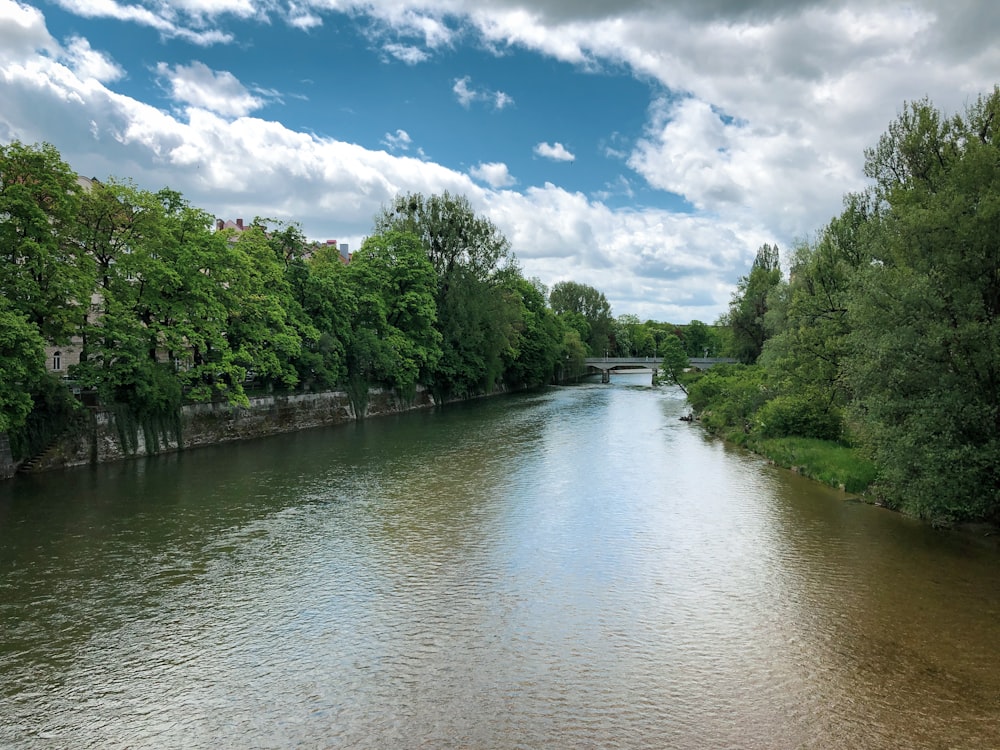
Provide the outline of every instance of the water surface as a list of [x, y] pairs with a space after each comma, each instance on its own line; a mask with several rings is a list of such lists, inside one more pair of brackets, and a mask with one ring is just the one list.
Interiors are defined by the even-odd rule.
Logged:
[[709, 438], [678, 418], [688, 410], [679, 393], [617, 382], [562, 388], [145, 460], [25, 478], [0, 484], [0, 746], [9, 748], [1000, 748], [1000, 555], [995, 548], [858, 503]]

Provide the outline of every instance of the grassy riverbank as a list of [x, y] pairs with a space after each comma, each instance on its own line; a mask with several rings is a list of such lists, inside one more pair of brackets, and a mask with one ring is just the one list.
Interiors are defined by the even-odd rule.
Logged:
[[732, 443], [739, 445], [767, 458], [776, 464], [828, 485], [840, 488], [849, 493], [869, 496], [877, 475], [876, 466], [861, 454], [859, 448], [837, 439], [839, 419], [817, 409], [815, 403], [782, 401], [770, 398], [762, 369], [739, 366], [724, 366], [714, 369], [711, 374], [689, 373], [684, 377], [689, 402], [704, 428]]
[[840, 488], [850, 493], [865, 495], [876, 477], [876, 468], [871, 462], [858, 455], [857, 449], [835, 442], [812, 438], [784, 437], [771, 439], [761, 439], [748, 442], [747, 447], [766, 457], [778, 465], [788, 468], [817, 481]]

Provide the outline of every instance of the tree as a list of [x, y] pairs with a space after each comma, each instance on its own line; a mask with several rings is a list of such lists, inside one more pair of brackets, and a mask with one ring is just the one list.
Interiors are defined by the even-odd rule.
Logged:
[[245, 404], [247, 400], [243, 386], [245, 370], [236, 363], [227, 326], [239, 252], [229, 241], [229, 234], [212, 231], [213, 217], [203, 210], [193, 207], [176, 192], [165, 188], [155, 194], [163, 210], [163, 225], [156, 251], [145, 258], [144, 267], [135, 274], [141, 285], [137, 308], [138, 317], [154, 332], [159, 349], [159, 357], [176, 367], [175, 375], [185, 390], [186, 399], [204, 401], [220, 397], [234, 404]]
[[506, 282], [511, 294], [520, 303], [520, 315], [515, 327], [516, 331], [511, 358], [504, 376], [505, 382], [514, 387], [530, 388], [551, 382], [558, 369], [565, 369], [569, 363], [570, 352], [564, 350], [564, 331], [555, 315], [546, 304], [544, 287], [539, 280], [527, 280], [515, 275]]
[[317, 330], [318, 338], [314, 341], [306, 341], [296, 366], [303, 383], [329, 387], [345, 381], [347, 374], [347, 347], [350, 337], [351, 323], [356, 313], [355, 301], [348, 286], [345, 267], [336, 248], [323, 246], [308, 258], [291, 265], [286, 273], [294, 295], [303, 313]]
[[493, 390], [499, 383], [511, 354], [520, 312], [518, 302], [505, 286], [505, 280], [520, 274], [510, 253], [509, 242], [489, 220], [475, 214], [466, 198], [447, 193], [427, 197], [417, 194], [402, 195], [375, 217], [375, 233], [383, 235], [394, 231], [415, 234], [437, 274], [437, 329], [441, 335], [441, 355], [434, 373], [433, 386], [440, 397], [460, 397]]
[[374, 228], [375, 234], [383, 234], [392, 230], [410, 232], [418, 236], [443, 285], [447, 288], [453, 273], [462, 268], [476, 279], [485, 280], [493, 276], [510, 256], [510, 243], [492, 222], [475, 214], [466, 197], [453, 195], [447, 192], [437, 195], [426, 196], [416, 193], [398, 195], [389, 207], [385, 208], [375, 217]]
[[10, 303], [0, 295], [0, 434], [19, 428], [23, 425], [33, 406], [32, 385], [45, 375], [44, 356], [44, 343], [36, 327], [27, 321], [23, 314], [11, 308]]
[[441, 335], [435, 327], [437, 313], [435, 300], [436, 274], [417, 236], [409, 233], [390, 231], [368, 238], [353, 256], [346, 270], [347, 281], [355, 296], [357, 312], [348, 351], [351, 372], [366, 382], [379, 382], [395, 388], [402, 394], [412, 394], [418, 382], [428, 382], [441, 356]]
[[661, 342], [658, 354], [662, 359], [658, 369], [658, 376], [670, 384], [678, 386], [684, 393], [688, 393], [687, 389], [681, 381], [681, 375], [690, 364], [689, 359], [683, 348], [683, 344], [677, 336], [670, 334]]
[[860, 268], [849, 302], [850, 335], [849, 380], [853, 396], [852, 412], [880, 469], [880, 482], [886, 501], [917, 515], [945, 522], [970, 518], [1000, 519], [1000, 169], [1000, 88], [969, 107], [963, 116], [944, 118], [926, 100], [910, 104], [866, 156], [866, 173], [874, 179], [880, 214], [872, 220], [874, 235], [872, 261]]
[[656, 340], [653, 333], [653, 324], [649, 322], [643, 324], [635, 314], [621, 314], [614, 321], [612, 326], [615, 355], [624, 357], [639, 356], [647, 357], [656, 355]]
[[[129, 184], [110, 181], [96, 185], [83, 196], [79, 217], [78, 242], [94, 264], [96, 279], [93, 310], [81, 323], [83, 342], [80, 362], [71, 373], [85, 385], [96, 389], [105, 405], [124, 404], [135, 414], [142, 415], [176, 410], [180, 402], [180, 385], [158, 371], [157, 351], [160, 343], [157, 329], [142, 312], [144, 294], [159, 294], [168, 281], [153, 269], [162, 263], [157, 253], [162, 244], [163, 207], [155, 195]], [[174, 274], [173, 268], [166, 267], [165, 274]]]
[[[783, 423], [796, 426], [798, 436], [833, 438], [841, 437], [842, 411], [849, 399], [845, 366], [851, 327], [848, 317], [848, 305], [856, 275], [870, 260], [870, 217], [874, 210], [869, 195], [851, 194], [845, 198], [843, 213], [829, 222], [814, 243], [800, 243], [793, 252], [789, 282], [772, 292], [766, 323], [770, 335], [759, 360], [766, 370], [773, 386], [782, 397], [785, 413], [794, 406], [801, 413], [795, 418], [781, 418]], [[770, 419], [770, 426], [773, 430], [777, 420]]]
[[81, 190], [75, 174], [52, 145], [27, 146], [17, 141], [0, 148], [0, 290], [13, 309], [21, 313], [34, 326], [45, 340], [57, 343], [67, 342], [88, 309], [93, 278], [89, 259], [75, 241], [75, 225]]
[[557, 315], [582, 316], [590, 328], [585, 338], [582, 329], [580, 332], [593, 356], [601, 356], [610, 348], [613, 325], [613, 321], [611, 307], [603, 293], [592, 287], [572, 281], [563, 281], [554, 285], [549, 295], [550, 306]]
[[756, 361], [762, 350], [767, 337], [767, 330], [765, 326], [765, 317], [768, 310], [768, 296], [781, 280], [781, 274], [778, 247], [764, 243], [758, 250], [749, 274], [740, 278], [730, 303], [726, 322], [732, 330], [734, 354], [741, 362], [752, 363]]
[[687, 356], [696, 358], [706, 356], [706, 352], [713, 352], [715, 345], [711, 329], [704, 323], [698, 320], [693, 320], [687, 325], [682, 327], [682, 342]]
[[292, 305], [292, 292], [284, 273], [284, 262], [275, 255], [262, 226], [256, 224], [243, 231], [234, 245], [233, 262], [229, 271], [226, 330], [235, 363], [267, 385], [285, 389], [294, 387], [300, 379], [293, 363], [301, 354], [302, 339], [288, 312]]

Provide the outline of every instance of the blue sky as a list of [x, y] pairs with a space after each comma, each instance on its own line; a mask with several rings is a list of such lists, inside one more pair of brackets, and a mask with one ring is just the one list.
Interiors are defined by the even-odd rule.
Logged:
[[705, 0], [593, 2], [504, 0], [474, 4], [456, 0], [299, 0], [184, 0], [178, 3], [105, 0], [0, 1], [0, 141], [51, 142], [75, 170], [89, 176], [129, 178], [149, 190], [169, 186], [219, 218], [266, 216], [299, 223], [310, 239], [338, 239], [356, 249], [371, 230], [372, 216], [398, 192], [461, 193], [507, 235], [525, 273], [550, 286], [565, 279], [588, 283], [606, 293], [616, 313], [676, 322], [716, 320], [761, 243], [777, 243], [786, 252], [795, 241], [812, 237], [839, 209], [845, 192], [864, 189], [863, 149], [873, 145], [906, 101], [928, 96], [940, 108], [954, 112], [1000, 82], [1000, 9], [983, 1], [832, 2]]

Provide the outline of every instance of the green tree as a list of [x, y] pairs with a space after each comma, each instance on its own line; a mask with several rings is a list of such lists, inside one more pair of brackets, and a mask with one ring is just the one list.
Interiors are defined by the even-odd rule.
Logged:
[[415, 193], [400, 195], [375, 217], [374, 226], [375, 234], [383, 234], [393, 230], [410, 232], [418, 236], [439, 277], [442, 286], [447, 287], [453, 276], [460, 268], [478, 280], [492, 279], [510, 256], [510, 243], [493, 223], [484, 217], [477, 216], [465, 196], [453, 195], [447, 192], [437, 195], [425, 196]]
[[584, 332], [577, 327], [585, 341], [592, 356], [602, 356], [610, 349], [614, 323], [611, 307], [604, 294], [593, 287], [571, 281], [563, 281], [554, 285], [549, 296], [550, 306], [557, 315], [578, 315], [583, 317], [590, 329], [584, 338]]
[[390, 231], [368, 238], [353, 256], [347, 270], [347, 279], [356, 299], [357, 311], [348, 355], [352, 373], [367, 382], [380, 383], [393, 387], [403, 394], [412, 394], [417, 384], [429, 380], [441, 356], [441, 335], [435, 327], [437, 316], [435, 297], [437, 277], [418, 237], [410, 233]]
[[180, 386], [158, 373], [157, 351], [159, 344], [157, 332], [140, 314], [140, 301], [146, 289], [156, 293], [164, 281], [151, 270], [158, 261], [157, 252], [162, 243], [163, 209], [155, 195], [129, 184], [110, 180], [103, 184], [96, 184], [83, 197], [79, 215], [78, 242], [96, 266], [95, 304], [82, 327], [83, 342], [80, 364], [73, 369], [73, 375], [85, 385], [96, 388], [105, 405], [124, 404], [135, 413], [161, 412], [179, 406]]
[[247, 400], [243, 386], [244, 369], [237, 364], [231, 347], [227, 325], [234, 281], [238, 278], [234, 272], [239, 253], [229, 241], [229, 234], [212, 231], [213, 217], [203, 210], [193, 207], [175, 191], [164, 189], [154, 195], [161, 205], [163, 223], [158, 245], [153, 252], [143, 256], [143, 265], [133, 276], [139, 284], [136, 308], [138, 316], [155, 339], [158, 347], [157, 358], [176, 367], [176, 376], [190, 400], [202, 401], [223, 398], [234, 404], [245, 404]]
[[[795, 419], [769, 419], [771, 434], [778, 424], [797, 425], [798, 432], [788, 433], [808, 437], [839, 438], [841, 432], [842, 411], [849, 399], [845, 366], [851, 328], [848, 316], [848, 305], [856, 275], [870, 260], [871, 228], [869, 218], [874, 210], [869, 195], [850, 194], [846, 197], [844, 212], [830, 222], [814, 243], [800, 243], [792, 253], [790, 281], [772, 293], [766, 321], [770, 334], [759, 361], [766, 369], [772, 384], [785, 397], [783, 409], [787, 412], [794, 404], [803, 413]], [[815, 417], [815, 427], [809, 427], [809, 415]]]
[[10, 303], [0, 295], [0, 433], [5, 433], [23, 426], [33, 407], [32, 393], [34, 384], [45, 375], [44, 356], [44, 343], [36, 327], [27, 321], [23, 314], [11, 308]]
[[304, 314], [316, 329], [318, 337], [315, 341], [307, 341], [299, 360], [296, 365], [303, 383], [329, 387], [345, 382], [347, 374], [347, 347], [350, 337], [351, 323], [356, 313], [355, 301], [347, 282], [345, 267], [336, 248], [323, 246], [307, 258], [290, 266], [287, 275], [295, 297]]
[[48, 342], [65, 343], [76, 330], [88, 308], [93, 280], [90, 261], [75, 240], [76, 222], [81, 190], [75, 174], [52, 145], [27, 146], [16, 141], [0, 147], [0, 290], [13, 309], [21, 313]]
[[671, 333], [660, 342], [658, 354], [662, 359], [658, 369], [658, 377], [669, 384], [677, 386], [686, 394], [688, 393], [687, 387], [682, 383], [681, 377], [683, 373], [690, 365], [689, 359], [679, 338]]
[[511, 276], [507, 283], [511, 296], [519, 301], [521, 312], [520, 317], [515, 326], [516, 331], [510, 361], [504, 376], [505, 382], [514, 387], [529, 388], [549, 383], [561, 368], [564, 372], [569, 363], [569, 352], [564, 351], [564, 329], [552, 311], [546, 304], [545, 287], [537, 280], [527, 280], [519, 276]]
[[587, 355], [587, 349], [576, 329], [563, 326], [562, 353], [563, 368], [561, 372], [564, 379], [575, 378], [582, 374], [585, 369], [585, 362]]
[[441, 355], [434, 373], [433, 386], [440, 397], [459, 397], [491, 391], [497, 386], [512, 355], [520, 313], [519, 302], [505, 285], [506, 279], [520, 274], [509, 251], [509, 242], [489, 220], [475, 214], [466, 198], [445, 193], [428, 197], [417, 194], [402, 195], [375, 217], [375, 233], [384, 235], [394, 231], [416, 234], [437, 274], [437, 329], [441, 335]]
[[293, 364], [302, 352], [302, 339], [288, 311], [293, 305], [293, 294], [287, 279], [283, 260], [277, 257], [262, 226], [256, 224], [243, 231], [233, 246], [234, 251], [228, 287], [226, 332], [234, 360], [239, 367], [251, 373], [270, 388], [289, 389], [297, 385], [300, 378]]
[[682, 327], [682, 341], [685, 352], [688, 356], [698, 358], [713, 354], [715, 350], [715, 344], [710, 327], [698, 320], [693, 320], [687, 325]]
[[768, 335], [764, 320], [768, 310], [768, 298], [771, 292], [781, 281], [778, 247], [766, 244], [759, 248], [749, 274], [740, 278], [730, 303], [729, 310], [726, 320], [732, 331], [733, 355], [743, 363], [752, 363], [756, 361], [762, 350]]
[[875, 194], [880, 203], [872, 261], [862, 266], [848, 305], [851, 325], [849, 375], [855, 417], [880, 469], [880, 481], [886, 500], [916, 515], [942, 521], [976, 518], [1000, 519], [1000, 169], [1000, 89], [970, 105], [964, 116], [944, 117], [925, 101], [910, 104], [866, 156], [866, 173], [875, 180]]

